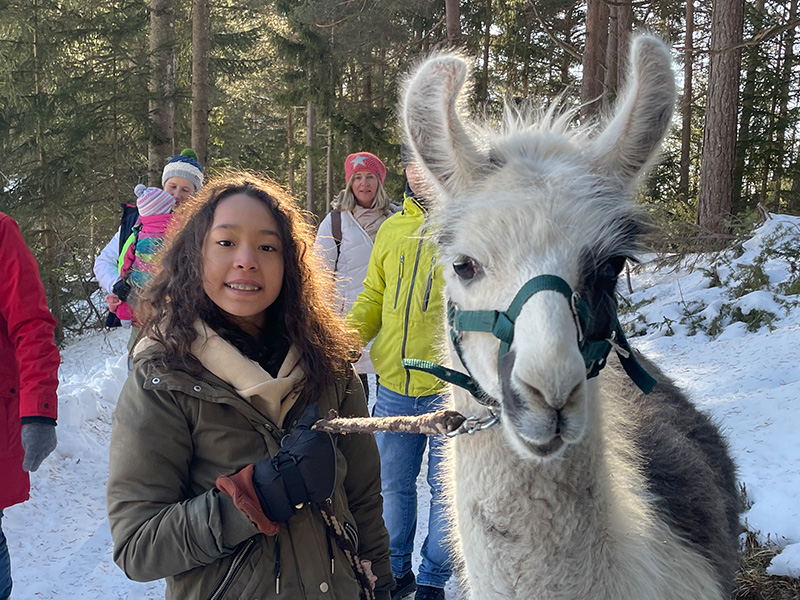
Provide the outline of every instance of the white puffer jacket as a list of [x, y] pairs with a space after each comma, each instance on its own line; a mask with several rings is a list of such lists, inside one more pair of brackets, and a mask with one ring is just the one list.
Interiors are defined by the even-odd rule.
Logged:
[[[350, 212], [341, 212], [342, 237], [338, 262], [336, 265], [337, 250], [335, 240], [332, 233], [331, 214], [327, 215], [319, 226], [315, 243], [315, 251], [323, 260], [326, 266], [332, 271], [336, 270], [336, 290], [341, 302], [337, 308], [341, 315], [345, 317], [363, 288], [363, 282], [366, 276], [370, 256], [374, 242]], [[363, 349], [361, 359], [354, 365], [358, 374], [374, 374], [375, 370], [369, 359], [369, 347]]]

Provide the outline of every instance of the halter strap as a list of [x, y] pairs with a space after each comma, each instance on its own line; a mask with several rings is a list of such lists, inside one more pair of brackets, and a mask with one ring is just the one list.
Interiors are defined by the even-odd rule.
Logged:
[[525, 303], [535, 294], [541, 291], [554, 291], [560, 293], [568, 300], [577, 328], [577, 342], [585, 363], [587, 380], [596, 377], [606, 364], [606, 359], [612, 348], [616, 351], [624, 370], [639, 388], [647, 395], [657, 383], [636, 360], [615, 313], [613, 327], [609, 338], [601, 340], [588, 340], [584, 335], [591, 316], [587, 303], [561, 278], [555, 275], [545, 274], [533, 278], [522, 286], [506, 311], [487, 310], [477, 311], [463, 311], [450, 301], [447, 310], [451, 340], [467, 374], [427, 361], [415, 359], [403, 359], [404, 367], [429, 373], [444, 381], [466, 389], [484, 406], [496, 408], [501, 404], [484, 391], [472, 375], [462, 355], [461, 340], [463, 332], [489, 332], [500, 340], [497, 362], [499, 374], [501, 362], [513, 342], [515, 323]]

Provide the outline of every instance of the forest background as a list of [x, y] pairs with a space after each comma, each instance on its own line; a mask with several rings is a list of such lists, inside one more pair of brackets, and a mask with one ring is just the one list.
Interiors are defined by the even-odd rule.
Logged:
[[504, 103], [523, 106], [530, 97], [538, 107], [557, 99], [576, 109], [577, 120], [592, 119], [612, 104], [625, 75], [630, 33], [647, 30], [662, 36], [673, 48], [681, 94], [663, 160], [642, 191], [640, 199], [661, 227], [651, 242], [656, 250], [716, 249], [731, 242], [764, 212], [800, 213], [800, 142], [798, 132], [797, 0], [630, 1], [508, 0], [146, 0], [0, 0], [0, 209], [16, 219], [38, 259], [52, 312], [59, 319], [58, 338], [100, 325], [106, 315], [91, 272], [94, 258], [118, 227], [121, 203], [132, 200], [136, 183], [158, 185], [165, 158], [193, 146], [210, 176], [230, 167], [264, 173], [286, 186], [317, 219], [326, 214], [333, 196], [344, 186], [342, 162], [351, 151], [368, 150], [382, 157], [388, 168], [387, 189], [391, 198], [400, 199], [404, 183], [399, 159], [398, 86], [410, 65], [421, 56], [446, 47], [462, 49], [474, 62], [475, 80], [470, 107], [499, 120]]

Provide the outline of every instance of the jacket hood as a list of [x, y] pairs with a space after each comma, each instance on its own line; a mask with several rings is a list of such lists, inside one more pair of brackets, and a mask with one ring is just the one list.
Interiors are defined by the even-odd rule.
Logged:
[[410, 216], [423, 218], [427, 213], [427, 211], [421, 203], [415, 196], [404, 193], [402, 213], [410, 215]]

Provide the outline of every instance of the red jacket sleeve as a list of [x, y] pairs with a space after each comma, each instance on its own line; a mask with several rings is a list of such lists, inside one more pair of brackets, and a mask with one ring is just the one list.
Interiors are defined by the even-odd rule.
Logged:
[[19, 378], [20, 417], [39, 416], [57, 419], [57, 374], [60, 361], [59, 351], [54, 342], [54, 330], [56, 323], [48, 308], [45, 292], [35, 258], [27, 247], [16, 222], [0, 212], [0, 264], [4, 273], [0, 279], [0, 364], [0, 375], [4, 378], [8, 375], [13, 378], [15, 365]]

